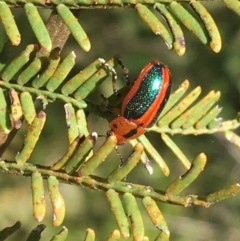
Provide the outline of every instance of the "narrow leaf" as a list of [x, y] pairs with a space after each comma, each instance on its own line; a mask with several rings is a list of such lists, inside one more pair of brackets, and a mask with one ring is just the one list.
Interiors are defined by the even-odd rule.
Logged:
[[168, 6], [170, 10], [192, 33], [196, 35], [203, 44], [207, 44], [208, 43], [208, 39], [207, 36], [202, 27], [196, 19], [179, 3], [175, 1], [172, 1]]
[[143, 239], [144, 235], [144, 226], [141, 214], [135, 198], [132, 194], [128, 193], [125, 193], [123, 196], [123, 200], [126, 208], [127, 214], [130, 220], [132, 232], [133, 240], [136, 241], [140, 241]]
[[120, 239], [120, 234], [119, 230], [113, 230], [110, 234], [105, 240], [108, 241], [119, 241]]
[[68, 135], [69, 143], [71, 143], [80, 135], [77, 123], [76, 114], [75, 116], [75, 111], [71, 103], [68, 103], [64, 105], [65, 113], [66, 117], [66, 121], [68, 129]]
[[218, 106], [218, 105], [214, 107], [211, 110], [197, 122], [195, 126], [196, 129], [200, 129], [206, 127], [209, 123], [215, 119], [222, 110], [223, 109]]
[[47, 89], [52, 92], [58, 88], [61, 83], [62, 83], [69, 73], [74, 66], [75, 64], [75, 60], [76, 56], [74, 52], [70, 52], [60, 64], [57, 69], [52, 76], [48, 82], [46, 86]]
[[[86, 81], [78, 88], [74, 94], [74, 96], [77, 100], [81, 100], [85, 98], [102, 83], [108, 76], [108, 71], [103, 67], [96, 72]], [[115, 67], [115, 63], [116, 64], [114, 59], [110, 59], [107, 63], [110, 67]]]
[[80, 109], [79, 111], [78, 109], [76, 113], [77, 125], [79, 129], [79, 133], [81, 134], [85, 134], [83, 135], [88, 136], [89, 134], [88, 125], [85, 113], [83, 109]]
[[49, 241], [65, 241], [67, 239], [68, 233], [68, 229], [67, 228], [63, 226], [62, 230]]
[[31, 232], [28, 237], [26, 241], [39, 241], [41, 238], [41, 234], [44, 230], [46, 227], [44, 224], [41, 224], [39, 225], [31, 231]]
[[58, 4], [57, 7], [57, 11], [71, 32], [78, 44], [82, 47], [84, 51], [88, 52], [90, 50], [91, 46], [89, 39], [84, 30], [81, 26], [80, 24], [72, 13], [68, 7], [63, 4]]
[[102, 61], [99, 60], [101, 59], [98, 59], [96, 60], [81, 71], [65, 83], [61, 90], [61, 91], [64, 95], [68, 95], [71, 94], [93, 75], [99, 68], [99, 66], [101, 66]]
[[88, 228], [86, 234], [84, 241], [95, 241], [95, 233], [93, 229]]
[[218, 127], [222, 121], [222, 118], [216, 118], [214, 119], [209, 123], [207, 127], [208, 127], [208, 129], [212, 130]]
[[11, 62], [4, 70], [1, 76], [4, 81], [10, 81], [16, 73], [20, 71], [23, 66], [28, 62], [30, 58], [30, 54], [35, 50], [36, 50], [37, 46], [35, 45], [28, 45], [26, 49], [17, 57], [13, 60]]
[[146, 236], [144, 236], [142, 241], [150, 241], [148, 237]]
[[162, 132], [161, 137], [162, 139], [165, 143], [173, 152], [178, 158], [187, 170], [188, 169], [191, 167], [191, 164], [189, 160], [188, 159], [181, 150], [171, 139], [167, 134], [163, 133]]
[[79, 140], [78, 146], [77, 146], [75, 151], [71, 157], [69, 157], [69, 159], [65, 168], [66, 172], [71, 174], [73, 173], [82, 165], [84, 166], [83, 162], [84, 162], [93, 148], [93, 147], [95, 143], [96, 139], [94, 135], [89, 135], [89, 136], [85, 138], [83, 135]]
[[170, 235], [163, 232], [160, 232], [158, 236], [157, 235], [156, 239], [153, 240], [155, 241], [169, 241], [169, 237]]
[[[153, 168], [151, 164], [151, 162], [148, 157], [146, 153], [143, 150], [141, 157], [141, 161], [144, 166], [146, 169], [149, 175], [152, 175], [153, 173]], [[134, 148], [136, 144], [140, 143], [135, 139], [131, 140], [130, 139], [129, 144]]]
[[44, 195], [44, 188], [42, 175], [38, 172], [33, 172], [31, 178], [32, 197], [33, 209], [33, 214], [35, 218], [38, 222], [40, 222], [44, 219], [46, 211], [46, 203]]
[[42, 74], [38, 75], [33, 79], [32, 84], [33, 87], [38, 89], [39, 88], [43, 86], [52, 76], [54, 72], [55, 72], [60, 61], [59, 50], [60, 49], [56, 48], [51, 51], [50, 55], [47, 60], [49, 61], [47, 67]]
[[[173, 107], [175, 103], [177, 103], [181, 97], [185, 94], [189, 87], [189, 81], [187, 80], [185, 80], [171, 95], [166, 105], [161, 113], [159, 118], [158, 121], [159, 122], [161, 122], [161, 118]], [[160, 125], [158, 124], [157, 124], [158, 126]]]
[[182, 127], [183, 129], [187, 129], [191, 127], [206, 114], [209, 109], [218, 101], [220, 97], [220, 93], [219, 91], [215, 93], [214, 91], [210, 91], [210, 92], [193, 106], [175, 120], [171, 125], [172, 128], [177, 128]]
[[78, 175], [81, 176], [86, 176], [92, 173], [107, 157], [115, 147], [117, 143], [117, 140], [115, 135], [111, 135], [113, 136], [109, 136], [103, 144], [91, 158], [89, 158], [89, 160], [81, 166], [78, 172]]
[[115, 217], [122, 236], [124, 237], [122, 238], [128, 239], [130, 236], [130, 229], [128, 220], [123, 207], [122, 203], [120, 199], [119, 194], [112, 189], [109, 189], [106, 193], [106, 195], [111, 207], [111, 209]]
[[79, 142], [79, 139], [82, 137], [80, 136], [78, 137], [69, 145], [68, 149], [64, 155], [55, 163], [52, 165], [51, 170], [60, 170], [63, 166], [64, 168], [65, 164], [69, 161], [69, 159], [73, 154], [76, 150], [78, 146]]
[[17, 79], [17, 83], [20, 85], [24, 85], [28, 82], [34, 77], [38, 74], [42, 67], [42, 60], [38, 58], [35, 58], [20, 74]]
[[151, 11], [144, 5], [140, 3], [135, 4], [135, 8], [138, 12], [139, 15], [146, 24], [150, 27], [154, 34], [159, 35], [160, 35], [165, 43], [169, 49], [172, 49], [173, 38], [172, 37], [169, 33], [167, 29], [165, 27]]
[[20, 229], [21, 225], [21, 222], [19, 221], [17, 221], [13, 226], [9, 227], [7, 227], [1, 230], [0, 233], [0, 240], [3, 241], [7, 239], [8, 237], [14, 233], [19, 229]]
[[21, 104], [24, 117], [25, 120], [28, 125], [30, 125], [33, 121], [36, 116], [36, 112], [34, 104], [32, 99], [32, 95], [28, 92], [22, 92], [20, 96]]
[[22, 109], [20, 101], [18, 94], [14, 89], [10, 89], [9, 94], [11, 102], [11, 118], [13, 123], [13, 127], [14, 125], [15, 129], [19, 129], [21, 127], [22, 123], [23, 112]]
[[39, 138], [41, 132], [45, 123], [46, 119], [46, 114], [42, 111], [40, 111], [36, 116], [31, 125], [29, 126], [28, 127], [28, 131], [24, 141], [24, 145], [22, 151], [17, 154], [15, 158], [18, 163], [25, 163], [29, 158], [34, 149], [35, 146]]
[[158, 123], [158, 125], [159, 127], [168, 125], [171, 122], [182, 113], [197, 99], [201, 92], [201, 88], [199, 87], [197, 87], [189, 93], [185, 98], [176, 105], [162, 117]]
[[240, 137], [238, 135], [231, 131], [226, 131], [225, 134], [225, 138], [231, 143], [240, 148]]
[[52, 43], [47, 29], [38, 11], [36, 6], [32, 3], [27, 3], [23, 5], [26, 12], [27, 17], [33, 31], [40, 45], [48, 52], [50, 52], [52, 48]]
[[135, 145], [133, 152], [128, 159], [125, 164], [121, 167], [119, 167], [112, 172], [108, 177], [108, 181], [110, 182], [114, 182], [119, 181], [126, 177], [136, 166], [140, 160], [143, 151], [143, 147], [142, 144], [139, 143]]
[[154, 6], [155, 9], [159, 12], [160, 12], [166, 21], [170, 29], [174, 39], [173, 46], [173, 48], [178, 55], [181, 56], [185, 53], [186, 48], [185, 47], [185, 40], [183, 32], [180, 26], [177, 22], [172, 16], [167, 9], [165, 4], [157, 3]]
[[59, 187], [59, 182], [55, 176], [50, 176], [48, 179], [48, 186], [50, 197], [51, 202], [53, 211], [53, 221], [52, 223], [54, 227], [56, 227], [62, 224], [63, 221], [65, 216], [65, 205], [64, 200], [60, 192]]
[[221, 50], [222, 44], [222, 42], [221, 37], [215, 22], [212, 17], [204, 6], [199, 2], [195, 0], [191, 0], [190, 3], [190, 4], [195, 11], [200, 17], [204, 23], [204, 24], [209, 35], [211, 40], [210, 42], [210, 46], [213, 51], [217, 53]]
[[145, 208], [151, 220], [155, 227], [163, 231], [165, 234], [170, 235], [170, 233], [166, 222], [161, 212], [156, 203], [152, 198], [148, 197], [144, 197], [142, 201]]
[[166, 189], [166, 193], [169, 194], [173, 195], [177, 195], [192, 183], [199, 175], [203, 170], [205, 166], [207, 159], [205, 154], [203, 153], [202, 153], [198, 155], [193, 162], [191, 168], [183, 175], [174, 180]]
[[[11, 129], [10, 115], [10, 114], [7, 108], [7, 105], [3, 90], [4, 89], [0, 88], [0, 101], [1, 105], [0, 112], [0, 129], [1, 135], [4, 134], [8, 134], [12, 128]], [[1, 144], [1, 140], [0, 142]]]
[[218, 191], [210, 194], [203, 199], [211, 204], [222, 201], [223, 200], [227, 198], [230, 198], [236, 196], [240, 191], [240, 185], [239, 182], [228, 187]]
[[148, 139], [147, 139], [145, 135], [143, 135], [137, 138], [142, 144], [143, 144], [144, 148], [147, 152], [159, 166], [162, 171], [166, 177], [167, 176], [168, 176], [170, 172], [168, 167], [167, 165], [159, 153], [152, 145]]
[[9, 38], [12, 44], [13, 45], [17, 46], [19, 45], [21, 40], [21, 36], [17, 27], [16, 23], [9, 7], [6, 2], [1, 1], [0, 4], [0, 16], [2, 23]]
[[237, 0], [222, 0], [227, 7], [238, 15], [240, 16], [240, 2]]

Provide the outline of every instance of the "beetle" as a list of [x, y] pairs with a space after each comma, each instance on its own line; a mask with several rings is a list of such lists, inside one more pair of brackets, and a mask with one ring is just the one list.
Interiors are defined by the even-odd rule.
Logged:
[[[146, 129], [144, 128], [149, 128], [154, 125], [167, 102], [169, 98], [171, 89], [171, 75], [169, 69], [163, 64], [157, 60], [154, 60], [147, 64], [142, 70], [139, 75], [133, 83], [129, 91], [123, 99], [119, 116], [118, 116], [109, 123], [110, 129], [107, 133], [107, 136], [114, 135], [117, 137], [117, 145], [123, 144], [128, 140], [134, 139], [145, 133]], [[119, 94], [115, 87], [116, 77], [116, 71], [106, 66], [113, 76], [113, 84], [114, 94]], [[128, 76], [128, 71], [118, 58], [118, 62], [123, 69], [125, 78], [128, 84], [130, 82]]]

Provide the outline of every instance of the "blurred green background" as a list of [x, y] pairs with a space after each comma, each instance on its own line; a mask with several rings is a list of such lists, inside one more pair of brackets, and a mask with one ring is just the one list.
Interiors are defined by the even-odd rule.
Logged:
[[[83, 52], [71, 37], [64, 49], [63, 57], [74, 49], [77, 56], [77, 62], [73, 75], [99, 57], [108, 59], [119, 53], [122, 60], [129, 69], [131, 79], [135, 78], [143, 67], [151, 60], [157, 59], [166, 64], [171, 71], [174, 91], [185, 79], [189, 79], [191, 89], [199, 85], [203, 88], [203, 95], [212, 90], [220, 90], [222, 94], [219, 104], [224, 107], [220, 116], [224, 119], [233, 119], [240, 108], [239, 94], [240, 90], [240, 18], [217, 1], [204, 4], [213, 16], [220, 30], [223, 42], [223, 49], [218, 55], [213, 52], [184, 28], [187, 51], [183, 57], [179, 57], [173, 51], [169, 51], [161, 39], [153, 34], [149, 28], [141, 20], [134, 9], [91, 10], [82, 11], [79, 20], [89, 37], [92, 45], [91, 51], [87, 53]], [[160, 203], [159, 206], [168, 223], [171, 234], [170, 241], [187, 241], [224, 240], [239, 241], [240, 233], [240, 195], [214, 205], [207, 209], [199, 207], [193, 207], [187, 208]], [[204, 171], [199, 177], [184, 193], [189, 194], [205, 195], [240, 181], [240, 150], [225, 140], [222, 134], [194, 136], [177, 135], [172, 137], [191, 161], [200, 153], [205, 152], [208, 158], [208, 162]], [[62, 184], [61, 190], [66, 202], [66, 217], [63, 224], [69, 229], [69, 236], [67, 240], [84, 240], [85, 230], [89, 227], [96, 231], [97, 240], [103, 240], [117, 225], [105, 196], [105, 192], [97, 192], [79, 187]], [[7, 240], [25, 240], [28, 234], [37, 224], [32, 215], [30, 178], [26, 178], [0, 173], [0, 229], [12, 225], [19, 219], [22, 223], [22, 229]], [[67, 147], [67, 131], [63, 103], [51, 103], [47, 108], [47, 122], [30, 162], [49, 165], [55, 162], [65, 151]], [[150, 185], [158, 189], [163, 189], [175, 178], [185, 171], [178, 161], [161, 140], [158, 134], [150, 133], [149, 137], [169, 165], [171, 172], [169, 177], [165, 177], [154, 163], [154, 174], [149, 177], [142, 165], [138, 166], [128, 178], [127, 181]], [[33, 36], [29, 25], [22, 9], [13, 9], [14, 14], [22, 35], [21, 48], [14, 48], [14, 55], [27, 45], [36, 41]], [[46, 190], [47, 208], [48, 212], [43, 223], [47, 225], [47, 229], [42, 234], [42, 240], [48, 240], [62, 228], [51, 228], [51, 207]], [[5, 154], [4, 159], [12, 159], [21, 146], [26, 129], [22, 128]], [[90, 114], [89, 119], [90, 131], [97, 131], [103, 135], [108, 129], [107, 121]], [[120, 163], [115, 152], [108, 159], [97, 171], [96, 174], [104, 177]], [[94, 101], [99, 101], [101, 92], [108, 96], [112, 94], [111, 82], [109, 78], [90, 98]], [[152, 241], [159, 231], [154, 228], [143, 209], [143, 215], [146, 226], [146, 234]], [[127, 144], [119, 149], [124, 155], [124, 159], [131, 151], [131, 147]], [[122, 70], [118, 68], [119, 82], [119, 86], [124, 85]], [[46, 20], [50, 13], [50, 10], [42, 10], [41, 14]], [[1, 36], [2, 40], [6, 39], [1, 29]], [[101, 144], [103, 140], [99, 139], [97, 145]], [[138, 205], [142, 208], [141, 200]]]

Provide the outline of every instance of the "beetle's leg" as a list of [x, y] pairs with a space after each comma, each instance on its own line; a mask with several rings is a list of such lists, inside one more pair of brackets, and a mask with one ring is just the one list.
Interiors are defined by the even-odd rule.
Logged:
[[120, 162], [119, 167], [123, 167], [124, 165], [123, 157], [122, 156], [118, 149], [118, 147], [116, 144], [115, 149], [117, 154], [120, 160]]
[[101, 97], [103, 100], [103, 104], [106, 108], [108, 110], [112, 112], [113, 113], [114, 113], [118, 115], [120, 114], [120, 110], [117, 108], [110, 105], [109, 106], [109, 102], [107, 98], [102, 94], [101, 93]]
[[101, 59], [102, 65], [111, 75], [112, 77], [112, 85], [113, 91], [115, 95], [120, 95], [119, 91], [118, 90], [116, 85], [117, 79], [117, 75], [116, 70], [112, 67], [108, 65], [104, 59]]
[[124, 77], [126, 84], [126, 85], [130, 86], [131, 82], [130, 84], [129, 73], [128, 67], [127, 69], [126, 67], [123, 63], [119, 57], [116, 57], [117, 62], [121, 67], [123, 69]]
[[107, 109], [111, 111], [112, 107], [109, 106], [109, 102], [107, 98], [102, 94], [101, 93], [101, 97], [103, 100], [103, 104]]

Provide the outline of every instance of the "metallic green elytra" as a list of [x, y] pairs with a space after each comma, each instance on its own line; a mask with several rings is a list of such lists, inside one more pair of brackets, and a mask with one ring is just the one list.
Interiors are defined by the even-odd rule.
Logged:
[[170, 73], [167, 67], [158, 61], [153, 61], [146, 65], [134, 83], [131, 89], [128, 94], [124, 98], [121, 110], [121, 114], [123, 117], [136, 124], [143, 127], [151, 127], [156, 121], [161, 111], [164, 107], [169, 97], [171, 88], [171, 80]]

